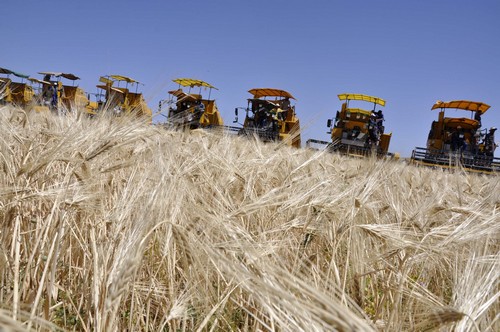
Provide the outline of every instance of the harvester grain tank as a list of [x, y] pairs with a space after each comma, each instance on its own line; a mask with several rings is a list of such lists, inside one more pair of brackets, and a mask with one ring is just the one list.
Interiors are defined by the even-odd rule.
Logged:
[[[301, 147], [300, 122], [295, 111], [295, 105], [291, 105], [291, 100], [296, 100], [290, 93], [284, 90], [269, 88], [255, 88], [248, 91], [254, 97], [247, 99], [248, 103], [245, 109], [246, 114], [243, 126], [239, 131], [239, 135], [257, 135], [262, 141], [280, 141], [297, 148]], [[235, 109], [236, 119], [236, 123], [238, 116], [238, 108]]]
[[[438, 101], [432, 106], [432, 110], [439, 110], [438, 119], [432, 122], [431, 128], [428, 135], [426, 148], [421, 147], [417, 147], [413, 150], [411, 158], [412, 163], [430, 166], [453, 167], [461, 167], [473, 171], [487, 172], [500, 171], [500, 160], [494, 157], [494, 152], [497, 145], [494, 136], [496, 128], [492, 127], [491, 128], [483, 127], [481, 116], [491, 107], [485, 103], [466, 100], [455, 100], [447, 102]], [[453, 109], [457, 111], [467, 111], [471, 113], [470, 117], [449, 117], [445, 116], [445, 110]]]
[[[384, 123], [385, 120], [381, 109], [377, 110], [377, 105], [383, 107], [386, 105], [386, 100], [377, 97], [360, 94], [355, 94], [345, 93], [337, 95], [340, 101], [344, 101], [340, 111], [337, 111], [335, 118], [327, 120], [327, 127], [330, 128], [331, 141], [329, 142], [313, 139], [307, 140], [307, 147], [315, 148], [319, 147], [326, 148], [330, 151], [335, 151], [344, 154], [359, 156], [363, 156], [375, 154], [379, 156], [398, 156], [388, 152], [392, 133], [386, 133]], [[350, 101], [354, 101], [365, 102], [373, 104], [373, 110], [368, 110], [349, 106]]]
[[[17, 72], [4, 68], [0, 68], [0, 75], [2, 75], [0, 78], [0, 103], [7, 103], [17, 105], [21, 107], [26, 107], [32, 103], [34, 95], [34, 91], [32, 87], [24, 80], [29, 78], [29, 76], [21, 73]], [[14, 78], [12, 76], [19, 78], [20, 82], [17, 80], [12, 81]]]
[[152, 121], [152, 111], [148, 106], [143, 96], [143, 94], [138, 91], [138, 88], [142, 83], [132, 78], [120, 75], [109, 75], [105, 76], [101, 76], [99, 80], [102, 84], [97, 85], [97, 88], [104, 91], [105, 100], [98, 102], [100, 111], [105, 110], [111, 110], [115, 116], [119, 116], [126, 114], [131, 114], [148, 119], [148, 121]]
[[[159, 102], [159, 113], [166, 104], [168, 108], [167, 125], [179, 129], [191, 129], [212, 127], [223, 126], [223, 120], [214, 99], [210, 99], [212, 89], [218, 90], [216, 87], [204, 81], [190, 78], [177, 78], [172, 81], [178, 84], [178, 89], [169, 91], [168, 90], [169, 98]], [[202, 89], [209, 89], [207, 98], [203, 97], [202, 93]], [[193, 88], [199, 88], [198, 94], [192, 91]], [[182, 89], [187, 87], [187, 92]]]
[[[33, 108], [37, 111], [47, 111], [51, 110], [63, 113], [67, 111], [80, 110], [90, 114], [96, 113], [95, 112], [97, 104], [90, 102], [88, 97], [83, 90], [75, 82], [81, 78], [73, 74], [58, 72], [39, 72], [39, 74], [43, 75], [43, 79], [29, 78], [32, 83], [38, 84], [37, 97], [38, 105]], [[63, 79], [71, 82], [71, 85], [63, 83]]]

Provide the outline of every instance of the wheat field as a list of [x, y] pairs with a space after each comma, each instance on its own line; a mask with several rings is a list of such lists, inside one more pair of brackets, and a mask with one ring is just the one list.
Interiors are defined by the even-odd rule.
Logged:
[[91, 120], [78, 113], [65, 116], [31, 113], [8, 106], [0, 106], [0, 304], [0, 330], [158, 331], [500, 331], [500, 177], [416, 167], [401, 161], [354, 158], [273, 144], [206, 131], [176, 132], [129, 118], [98, 117]]

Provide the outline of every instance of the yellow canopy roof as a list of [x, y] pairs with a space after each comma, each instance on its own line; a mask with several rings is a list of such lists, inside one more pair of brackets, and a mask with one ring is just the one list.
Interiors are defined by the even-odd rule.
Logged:
[[449, 108], [466, 110], [475, 112], [479, 112], [481, 114], [485, 113], [490, 107], [490, 106], [484, 103], [464, 100], [457, 100], [453, 101], [446, 102], [438, 101], [433, 105], [432, 110], [436, 109], [440, 109]]
[[201, 99], [201, 95], [197, 94], [190, 94], [186, 93], [181, 89], [177, 89], [179, 90], [172, 90], [167, 92], [177, 98], [177, 102], [179, 102], [186, 99], [195, 100]]
[[108, 76], [118, 81], [126, 81], [128, 83], [140, 83], [140, 82], [133, 79], [129, 77], [118, 75], [112, 75]]
[[210, 84], [201, 80], [194, 79], [188, 78], [177, 78], [172, 81], [181, 85], [185, 87], [190, 86], [188, 87], [193, 87], [195, 86], [212, 88], [217, 90], [219, 90]]
[[296, 99], [288, 92], [284, 90], [269, 88], [255, 88], [248, 91], [250, 93], [255, 97], [253, 98], [270, 97], [287, 97], [292, 99]]
[[377, 97], [360, 94], [351, 94], [345, 93], [343, 94], [339, 94], [338, 96], [339, 100], [357, 100], [375, 103], [381, 106], [385, 106], [386, 102], [385, 100]]
[[99, 79], [99, 81], [106, 84], [107, 85], [112, 85], [113, 81], [103, 76], [102, 75]]
[[464, 126], [464, 125], [473, 127], [478, 125], [478, 123], [477, 121], [473, 119], [463, 118], [444, 118], [444, 121], [447, 126], [454, 126], [452, 125], [460, 126], [458, 125]]

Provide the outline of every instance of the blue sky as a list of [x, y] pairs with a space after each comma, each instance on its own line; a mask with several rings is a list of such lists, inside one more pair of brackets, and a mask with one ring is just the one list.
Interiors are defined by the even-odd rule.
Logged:
[[[227, 125], [232, 123], [235, 107], [245, 106], [251, 87], [271, 87], [285, 89], [297, 97], [296, 108], [303, 130], [303, 145], [308, 138], [328, 140], [326, 122], [341, 106], [337, 93], [361, 93], [381, 97], [388, 102], [384, 109], [386, 131], [393, 131], [390, 150], [408, 157], [415, 146], [424, 146], [431, 123], [438, 115], [430, 109], [436, 100], [468, 99], [488, 103], [492, 107], [483, 117], [483, 126], [500, 126], [500, 0], [431, 0], [411, 1], [399, 0], [359, 1], [320, 0], [316, 1], [278, 0], [258, 1], [218, 0], [150, 1], [110, 0], [96, 1], [28, 0], [22, 1], [6, 0], [2, 5], [0, 66], [41, 78], [38, 71], [55, 71], [70, 72], [80, 77], [79, 85], [89, 92], [94, 92], [100, 75], [119, 74], [132, 77], [144, 83], [143, 91], [150, 107], [156, 111], [158, 101], [167, 97], [167, 91], [177, 87], [171, 80], [178, 77], [190, 77], [205, 80], [220, 89], [212, 93]], [[450, 115], [469, 116], [469, 113], [450, 111]]]

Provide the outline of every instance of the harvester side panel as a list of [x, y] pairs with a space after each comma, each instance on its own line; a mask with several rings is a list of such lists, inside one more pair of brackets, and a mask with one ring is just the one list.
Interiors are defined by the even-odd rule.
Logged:
[[389, 147], [392, 134], [393, 133], [385, 133], [381, 135], [381, 136], [379, 144], [379, 148], [381, 152], [386, 153], [388, 152]]
[[12, 98], [12, 102], [16, 103], [20, 105], [25, 105], [32, 101], [34, 94], [33, 88], [25, 83], [11, 82], [10, 87]]
[[203, 114], [200, 119], [200, 124], [202, 127], [213, 126], [222, 126], [223, 124], [223, 120], [217, 107], [215, 101], [211, 100], [205, 101], [207, 100], [202, 100], [203, 103], [205, 107], [205, 110]]

